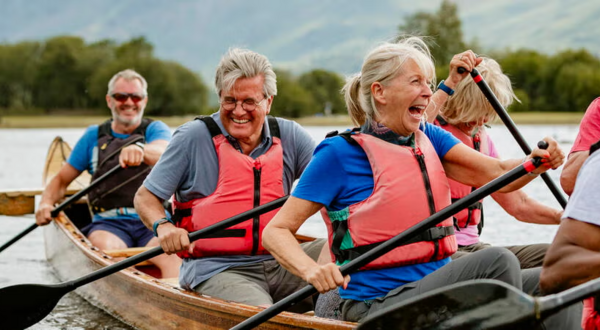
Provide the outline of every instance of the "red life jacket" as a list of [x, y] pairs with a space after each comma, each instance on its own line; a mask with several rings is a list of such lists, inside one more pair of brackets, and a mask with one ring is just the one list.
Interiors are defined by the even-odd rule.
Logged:
[[[212, 118], [207, 117], [198, 118], [206, 124], [211, 134], [217, 155], [219, 166], [219, 176], [216, 190], [209, 196], [184, 202], [174, 201], [174, 219], [177, 227], [183, 228], [190, 232], [201, 229], [233, 216], [284, 196], [283, 179], [283, 151], [280, 138], [279, 127], [275, 118], [267, 117], [272, 137], [272, 145], [266, 153], [255, 159], [242, 153], [234, 148], [228, 141]], [[262, 245], [262, 232], [269, 221], [273, 218], [278, 210], [274, 210], [263, 215], [234, 226], [210, 236], [196, 241], [192, 255], [185, 251], [178, 253], [181, 258], [190, 258], [220, 255], [248, 255], [269, 254]]]
[[[324, 207], [321, 211], [328, 229], [329, 240], [332, 256], [338, 265], [342, 265], [404, 231], [450, 204], [450, 190], [443, 167], [435, 150], [428, 138], [420, 131], [416, 131], [414, 141], [416, 147], [402, 146], [393, 144], [367, 134], [345, 132], [340, 134], [349, 142], [360, 145], [366, 153], [373, 171], [374, 186], [372, 194], [366, 199], [340, 211], [326, 211]], [[377, 269], [430, 262], [443, 259], [456, 252], [457, 247], [452, 220], [448, 218], [419, 236], [370, 263], [360, 269]]]
[[[451, 133], [466, 145], [486, 155], [490, 156], [489, 143], [487, 134], [485, 130], [481, 129], [472, 137], [466, 134], [454, 125], [448, 123], [439, 115], [434, 123], [450, 133]], [[462, 210], [454, 216], [454, 225], [460, 232], [460, 228], [465, 228], [471, 225], [478, 225], [480, 234], [483, 226], [483, 208], [482, 199], [466, 209]], [[448, 178], [450, 184], [452, 203], [466, 196], [477, 188], [469, 186]]]
[[583, 301], [584, 306], [583, 308], [582, 321], [581, 325], [584, 330], [600, 330], [600, 315], [595, 305], [596, 297], [590, 297]]

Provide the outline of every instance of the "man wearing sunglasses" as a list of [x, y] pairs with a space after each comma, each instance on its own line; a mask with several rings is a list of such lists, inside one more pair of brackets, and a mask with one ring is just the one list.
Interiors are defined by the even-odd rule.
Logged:
[[[285, 297], [304, 286], [306, 282], [290, 273], [280, 266], [262, 245], [262, 229], [274, 215], [274, 211], [219, 232], [212, 238], [198, 240], [190, 245], [188, 233], [208, 226], [288, 194], [294, 181], [299, 178], [309, 161], [315, 145], [309, 134], [297, 123], [279, 118], [268, 117], [277, 90], [275, 73], [266, 57], [248, 50], [231, 49], [223, 57], [216, 71], [215, 88], [220, 101], [220, 112], [186, 123], [177, 129], [169, 146], [136, 195], [135, 205], [142, 219], [149, 228], [154, 228], [166, 253], [178, 253], [184, 260], [180, 271], [179, 284], [184, 288], [222, 299], [254, 305], [267, 306]], [[317, 258], [324, 245], [324, 239], [303, 244], [303, 248], [313, 259]], [[160, 203], [174, 195], [175, 210], [172, 223], [166, 219]], [[294, 311], [301, 312], [313, 309], [312, 299], [294, 306]]]
[[[124, 249], [130, 247], [157, 246], [159, 242], [140, 220], [133, 206], [133, 196], [166, 147], [171, 137], [169, 128], [162, 122], [143, 118], [144, 109], [148, 101], [146, 80], [135, 71], [129, 69], [116, 73], [109, 82], [106, 101], [113, 117], [100, 125], [90, 126], [76, 144], [66, 163], [45, 189], [36, 216], [36, 224], [45, 225], [51, 221], [50, 213], [54, 204], [60, 200], [69, 184], [85, 170], [92, 173], [92, 182], [119, 164], [122, 168], [92, 189], [88, 195], [90, 208], [94, 215], [91, 224], [82, 229], [93, 245], [103, 250]], [[151, 260], [161, 269], [163, 277], [177, 277], [181, 260], [176, 256], [162, 255]]]

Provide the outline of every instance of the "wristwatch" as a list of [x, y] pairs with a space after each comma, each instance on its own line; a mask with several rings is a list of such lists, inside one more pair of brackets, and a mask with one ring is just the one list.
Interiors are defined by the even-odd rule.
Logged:
[[160, 219], [155, 222], [154, 221], [153, 228], [153, 232], [155, 237], [158, 237], [157, 230], [158, 226], [167, 222], [172, 222], [166, 217]]
[[144, 150], [145, 144], [143, 142], [139, 142], [139, 141], [134, 144], [139, 147], [143, 150]]
[[451, 88], [447, 86], [444, 84], [444, 80], [443, 80], [438, 84], [437, 88], [440, 89], [446, 93], [450, 96], [454, 94], [455, 91]]

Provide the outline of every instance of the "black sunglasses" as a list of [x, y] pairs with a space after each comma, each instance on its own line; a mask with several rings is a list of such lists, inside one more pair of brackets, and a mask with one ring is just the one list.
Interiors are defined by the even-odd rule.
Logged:
[[111, 95], [114, 99], [120, 102], [126, 102], [128, 98], [131, 98], [132, 102], [137, 103], [144, 99], [146, 97], [145, 96], [133, 93], [115, 93]]

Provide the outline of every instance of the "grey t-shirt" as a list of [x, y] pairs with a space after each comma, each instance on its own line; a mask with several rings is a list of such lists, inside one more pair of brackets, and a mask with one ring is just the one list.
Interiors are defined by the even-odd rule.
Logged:
[[600, 150], [590, 156], [583, 164], [577, 177], [576, 184], [572, 195], [563, 214], [563, 218], [569, 218], [588, 223], [600, 226]]
[[[169, 199], [174, 193], [178, 201], [183, 202], [208, 196], [213, 193], [216, 188], [219, 173], [217, 156], [209, 130], [201, 120], [194, 120], [179, 127], [175, 132], [167, 148], [144, 182], [144, 186], [155, 195], [164, 200]], [[311, 159], [315, 146], [315, 142], [306, 130], [293, 121], [277, 118], [279, 126], [283, 150], [284, 166], [283, 176], [284, 193], [289, 194], [294, 181], [299, 178]], [[181, 286], [187, 289], [191, 289], [213, 276], [229, 268], [266, 260], [273, 257], [269, 255], [253, 256], [239, 255], [241, 256], [223, 256], [184, 260], [180, 272], [179, 280]], [[269, 127], [265, 119], [261, 144], [250, 153], [251, 158], [256, 158], [268, 151], [272, 143]], [[211, 115], [221, 130], [233, 146], [240, 150], [236, 140], [227, 133], [224, 128], [218, 112]]]

